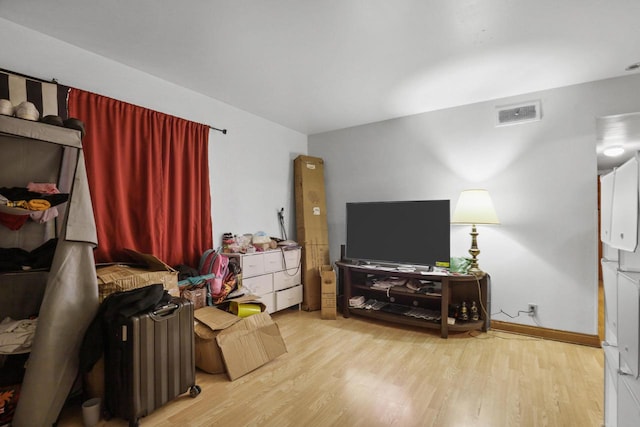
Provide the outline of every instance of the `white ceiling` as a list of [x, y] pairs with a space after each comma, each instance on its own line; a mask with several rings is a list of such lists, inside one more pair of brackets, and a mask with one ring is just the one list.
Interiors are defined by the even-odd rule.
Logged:
[[625, 67], [640, 60], [640, 0], [273, 0], [55, 0], [0, 1], [0, 16], [6, 19], [206, 95], [308, 135], [401, 116], [628, 74]]

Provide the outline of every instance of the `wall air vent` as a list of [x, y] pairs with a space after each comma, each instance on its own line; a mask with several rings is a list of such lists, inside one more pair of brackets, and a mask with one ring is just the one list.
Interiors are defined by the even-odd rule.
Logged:
[[534, 121], [539, 121], [541, 118], [541, 107], [540, 100], [518, 104], [496, 107], [496, 126], [501, 126], [524, 123]]

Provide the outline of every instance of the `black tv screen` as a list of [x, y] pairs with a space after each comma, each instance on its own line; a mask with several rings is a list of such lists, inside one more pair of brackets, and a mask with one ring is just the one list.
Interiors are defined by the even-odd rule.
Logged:
[[426, 200], [422, 201], [360, 202], [346, 203], [346, 225], [347, 230], [345, 258], [367, 263], [381, 263], [402, 264], [432, 267], [441, 262], [448, 264], [450, 259], [450, 200]]

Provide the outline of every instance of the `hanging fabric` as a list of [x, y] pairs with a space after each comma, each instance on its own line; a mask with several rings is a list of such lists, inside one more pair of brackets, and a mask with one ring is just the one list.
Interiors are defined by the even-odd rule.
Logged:
[[123, 250], [127, 248], [154, 255], [170, 265], [185, 264], [195, 266], [204, 250], [213, 246], [208, 161], [208, 141], [209, 127], [103, 96], [72, 88], [69, 95], [69, 115], [85, 122], [86, 134], [83, 142], [86, 158], [88, 179], [91, 192], [98, 235], [98, 247], [95, 254], [97, 262], [112, 262], [125, 260]]

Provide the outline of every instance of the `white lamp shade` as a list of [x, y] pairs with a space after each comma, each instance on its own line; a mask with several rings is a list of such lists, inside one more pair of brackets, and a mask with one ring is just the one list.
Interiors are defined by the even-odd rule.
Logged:
[[497, 216], [490, 196], [487, 190], [481, 189], [463, 190], [460, 195], [452, 218], [451, 223], [456, 224], [500, 224]]

